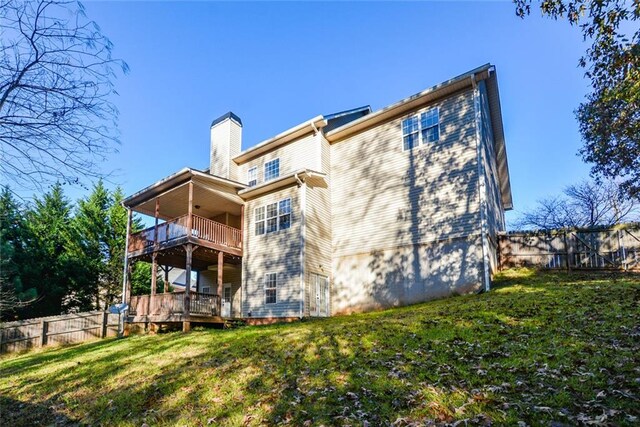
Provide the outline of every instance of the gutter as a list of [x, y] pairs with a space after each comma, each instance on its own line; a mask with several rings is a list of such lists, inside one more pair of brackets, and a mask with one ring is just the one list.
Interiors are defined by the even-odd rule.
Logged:
[[238, 192], [238, 195], [245, 200], [279, 189], [287, 185], [296, 184], [300, 185], [306, 178], [319, 178], [324, 180], [326, 178], [326, 174], [306, 169], [300, 169], [300, 170], [261, 184], [257, 186], [246, 188]]

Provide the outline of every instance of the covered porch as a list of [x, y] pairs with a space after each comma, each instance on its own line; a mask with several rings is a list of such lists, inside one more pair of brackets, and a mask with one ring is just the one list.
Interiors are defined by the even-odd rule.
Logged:
[[[229, 309], [235, 293], [240, 292], [240, 280], [243, 244], [244, 202], [236, 193], [245, 185], [191, 169], [185, 169], [125, 199], [123, 203], [129, 212], [126, 252], [125, 301], [129, 306], [127, 321], [131, 323], [182, 323], [183, 330], [189, 330], [191, 322], [204, 323], [222, 322], [235, 314]], [[146, 295], [131, 295], [131, 264], [138, 261], [151, 263], [151, 276], [150, 293]], [[169, 293], [169, 272], [173, 269], [184, 270], [185, 283], [184, 288]], [[152, 217], [153, 225], [139, 231], [134, 230], [133, 212]], [[159, 269], [164, 273], [164, 289], [158, 292]], [[237, 287], [230, 288], [229, 277], [237, 282]], [[193, 272], [197, 278], [194, 290], [192, 283]]]

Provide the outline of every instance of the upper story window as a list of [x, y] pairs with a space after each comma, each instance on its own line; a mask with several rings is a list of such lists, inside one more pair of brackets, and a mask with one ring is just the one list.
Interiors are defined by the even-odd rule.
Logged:
[[253, 186], [257, 185], [257, 167], [253, 167], [248, 170], [247, 182], [249, 187], [253, 187]]
[[421, 123], [422, 143], [437, 142], [439, 139], [439, 108], [433, 108], [426, 112], [421, 114]]
[[439, 139], [439, 109], [435, 107], [419, 115], [410, 117], [402, 121], [403, 141], [403, 150], [409, 150], [419, 145], [420, 135], [423, 144], [433, 142], [437, 142]]
[[255, 209], [255, 233], [256, 235], [260, 235], [265, 234], [265, 208], [266, 207], [262, 206]]
[[291, 224], [291, 199], [287, 198], [279, 202], [278, 216], [279, 218], [278, 224], [279, 229], [286, 229], [290, 228]]
[[275, 159], [265, 163], [264, 168], [264, 180], [265, 182], [276, 178], [279, 176], [279, 159]]
[[254, 212], [255, 220], [255, 235], [260, 235], [290, 228], [292, 223], [291, 210], [291, 199], [287, 198], [277, 202], [255, 208]]
[[413, 148], [419, 144], [419, 124], [417, 115], [406, 119], [402, 121], [403, 137], [403, 146], [404, 150], [408, 150]]

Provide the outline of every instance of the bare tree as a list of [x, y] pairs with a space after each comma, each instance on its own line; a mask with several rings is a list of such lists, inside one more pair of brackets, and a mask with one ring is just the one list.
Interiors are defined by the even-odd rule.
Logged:
[[610, 226], [623, 222], [640, 220], [640, 204], [637, 200], [628, 197], [617, 183], [610, 181], [599, 183], [591, 181], [583, 181], [578, 184], [572, 185], [564, 189], [562, 196], [548, 198], [540, 200], [535, 208], [522, 214], [515, 224], [516, 228], [555, 229], [568, 227], [573, 228], [585, 228], [601, 226]]
[[0, 0], [0, 156], [0, 173], [16, 186], [24, 188], [42, 188], [42, 184], [57, 181], [75, 184], [85, 178], [94, 178], [102, 175], [98, 163], [117, 148], [117, 110], [110, 100], [115, 93], [113, 83], [117, 71], [128, 72], [127, 64], [112, 57], [112, 43], [101, 33], [97, 24], [87, 18], [81, 4], [64, 0]]

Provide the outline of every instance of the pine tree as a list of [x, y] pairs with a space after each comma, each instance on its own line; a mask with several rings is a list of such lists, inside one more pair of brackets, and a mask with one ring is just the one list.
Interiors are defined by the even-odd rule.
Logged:
[[79, 201], [77, 211], [73, 221], [73, 230], [74, 254], [76, 259], [80, 264], [83, 274], [78, 277], [82, 280], [77, 284], [82, 288], [75, 291], [84, 296], [91, 295], [91, 308], [99, 309], [106, 308], [102, 302], [104, 298], [104, 286], [107, 281], [108, 270], [106, 263], [109, 255], [107, 242], [110, 229], [109, 218], [109, 210], [112, 203], [110, 193], [104, 186], [101, 179], [94, 187], [90, 195], [86, 198]]
[[37, 290], [23, 281], [24, 272], [33, 266], [28, 248], [30, 238], [20, 206], [9, 189], [5, 186], [0, 193], [0, 319], [7, 320], [16, 315], [17, 311], [35, 301], [37, 297]]
[[50, 191], [41, 198], [35, 198], [33, 208], [27, 212], [27, 226], [33, 238], [29, 250], [30, 255], [34, 261], [34, 267], [24, 274], [23, 281], [33, 285], [37, 290], [40, 299], [29, 307], [25, 316], [34, 317], [59, 314], [64, 312], [81, 311], [87, 307], [87, 302], [81, 285], [86, 270], [74, 253], [73, 248], [74, 233], [72, 227], [71, 204], [64, 195], [61, 184], [55, 184]]

